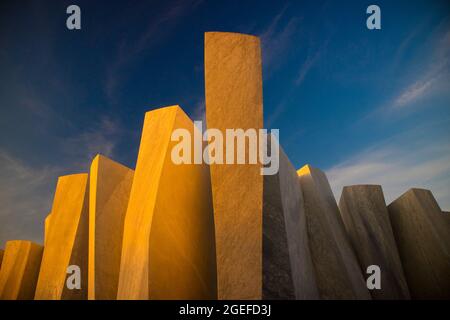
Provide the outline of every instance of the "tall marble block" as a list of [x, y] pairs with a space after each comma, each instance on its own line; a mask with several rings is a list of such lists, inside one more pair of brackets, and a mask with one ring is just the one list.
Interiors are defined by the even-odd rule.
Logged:
[[92, 300], [97, 299], [115, 300], [117, 295], [123, 232], [125, 215], [127, 208], [133, 177], [134, 171], [101, 155], [97, 155], [91, 164], [89, 180], [89, 245], [88, 290], [88, 298]]
[[6, 243], [2, 265], [0, 272], [0, 300], [32, 300], [34, 296], [37, 281], [42, 257], [43, 247], [30, 241], [14, 240]]
[[412, 299], [450, 299], [450, 221], [446, 219], [430, 191], [422, 189], [410, 189], [388, 206], [391, 223]]
[[305, 209], [310, 247], [321, 299], [370, 299], [371, 297], [369, 293], [356, 257], [348, 239], [339, 211], [330, 186], [324, 172], [307, 165], [298, 171], [304, 198]]
[[340, 212], [350, 240], [358, 259], [362, 272], [366, 271], [368, 266], [373, 265], [379, 266], [381, 271], [381, 289], [376, 289], [370, 290], [373, 299], [409, 299], [410, 297], [401, 262], [392, 230], [386, 205], [383, 193], [381, 186], [375, 185], [356, 185], [344, 187], [342, 193], [339, 203]]
[[[177, 105], [156, 110], [146, 113], [137, 162], [125, 219], [118, 292], [117, 299], [217, 299], [216, 269], [213, 213], [209, 170], [207, 164], [175, 164], [170, 156], [180, 142], [170, 140], [174, 129], [183, 129], [192, 136], [199, 133], [187, 115]], [[190, 140], [188, 144], [194, 150]]]
[[317, 284], [315, 278], [314, 269], [308, 244], [308, 239], [302, 192], [296, 171], [282, 149], [280, 147], [279, 166], [279, 172], [275, 175], [264, 175], [263, 229], [263, 299], [319, 299]]
[[[218, 299], [262, 299], [262, 226], [263, 196], [263, 177], [260, 173], [261, 164], [212, 164], [210, 168], [214, 211], [217, 258]], [[215, 128], [221, 131], [225, 138], [226, 129], [240, 128], [244, 130], [263, 128], [261, 55], [259, 38], [249, 35], [215, 32], [207, 32], [205, 36], [205, 80], [206, 116], [208, 128]]]
[[[82, 300], [87, 299], [88, 259], [88, 174], [74, 174], [65, 176], [59, 177], [56, 189], [51, 212], [51, 223], [46, 241], [36, 290], [35, 299], [42, 300]], [[67, 269], [69, 265], [75, 265], [79, 267], [81, 272], [81, 289], [68, 289], [66, 285]]]

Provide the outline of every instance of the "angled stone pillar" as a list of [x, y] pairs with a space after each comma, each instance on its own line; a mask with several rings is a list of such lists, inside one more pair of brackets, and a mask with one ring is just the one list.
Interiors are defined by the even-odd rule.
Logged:
[[410, 189], [388, 206], [391, 223], [411, 296], [414, 299], [450, 299], [450, 221], [446, 219], [430, 191], [422, 189]]
[[295, 169], [282, 149], [280, 147], [279, 166], [279, 172], [275, 175], [264, 175], [263, 235], [263, 299], [319, 299], [318, 290], [313, 265], [309, 248], [305, 213], [302, 193], [299, 180]]
[[[377, 265], [381, 271], [381, 289], [374, 289], [370, 290], [373, 299], [409, 299], [410, 297], [401, 262], [392, 230], [386, 205], [382, 189], [380, 185], [356, 185], [344, 187], [342, 193], [339, 203], [340, 212], [350, 240], [359, 261], [361, 269], [364, 273], [369, 265]], [[366, 280], [369, 275], [365, 275]]]
[[[260, 173], [261, 164], [210, 164], [214, 209], [217, 259], [218, 293], [219, 299], [262, 299], [262, 226], [263, 196], [263, 177]], [[205, 36], [205, 86], [207, 126], [221, 131], [225, 138], [226, 129], [259, 129], [263, 127], [262, 81], [260, 43], [257, 37], [242, 34], [215, 32], [207, 32]]]
[[125, 215], [128, 203], [134, 171], [101, 155], [97, 155], [91, 164], [89, 180], [89, 256], [88, 279], [88, 298], [92, 300], [115, 300], [117, 297], [117, 289], [118, 285], [123, 232]]
[[51, 218], [51, 212], [50, 212], [45, 219], [44, 224], [44, 246], [45, 244], [46, 243], [50, 228]]
[[34, 296], [37, 281], [42, 257], [43, 247], [32, 242], [20, 240], [14, 240], [6, 243], [2, 266], [0, 273], [0, 300], [32, 300]]
[[318, 169], [307, 165], [298, 170], [298, 174], [303, 192], [310, 247], [321, 299], [370, 299], [371, 297], [369, 293], [357, 260], [349, 241], [338, 208], [328, 181], [324, 173]]
[[[87, 188], [88, 174], [74, 174], [65, 176], [59, 177], [52, 206], [51, 223], [44, 250], [35, 297], [38, 300], [58, 300], [62, 299], [75, 300], [82, 300], [87, 299], [88, 255], [88, 192]], [[75, 265], [79, 267], [81, 272], [81, 289], [68, 289], [66, 285], [67, 269], [69, 265]]]
[[[181, 142], [171, 141], [171, 134], [177, 129], [193, 138], [196, 127], [179, 106], [173, 106], [146, 112], [137, 163], [125, 219], [118, 293], [118, 299], [213, 299], [217, 298], [214, 228], [209, 170], [207, 164], [175, 164], [172, 158], [172, 153]], [[193, 150], [192, 143], [186, 136], [181, 141]]]

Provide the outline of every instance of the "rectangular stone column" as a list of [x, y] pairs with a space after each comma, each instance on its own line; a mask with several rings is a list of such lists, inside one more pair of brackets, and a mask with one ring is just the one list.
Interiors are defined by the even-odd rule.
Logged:
[[92, 300], [115, 300], [117, 297], [117, 291], [118, 285], [124, 221], [128, 203], [134, 171], [101, 155], [97, 155], [92, 162], [90, 170], [89, 203], [89, 256], [88, 279], [88, 298]]
[[[88, 255], [88, 192], [87, 188], [88, 174], [74, 174], [65, 176], [59, 177], [53, 202], [51, 218], [51, 226], [46, 240], [38, 282], [36, 290], [35, 299], [41, 300], [80, 299], [87, 299]], [[69, 265], [75, 265], [79, 267], [81, 272], [81, 289], [68, 289], [66, 285], [67, 269]]]
[[409, 190], [388, 206], [391, 223], [412, 299], [450, 299], [450, 221], [446, 219], [431, 192], [427, 190], [414, 188]]
[[[192, 140], [197, 129], [187, 115], [177, 105], [156, 110], [146, 113], [138, 157], [125, 219], [118, 293], [118, 299], [217, 299], [214, 227], [209, 170], [207, 164], [192, 164], [192, 157], [189, 163], [177, 163], [180, 143], [193, 150]], [[182, 134], [177, 138], [171, 139], [172, 135]]]
[[279, 166], [279, 172], [275, 175], [264, 175], [263, 232], [263, 299], [318, 299], [319, 295], [309, 247], [303, 197], [298, 177], [295, 169], [282, 149], [280, 147]]
[[19, 240], [15, 240], [13, 241], [8, 241], [6, 245], [2, 265], [0, 272], [0, 300], [32, 300], [34, 296], [37, 281], [41, 262], [43, 247], [32, 242]]
[[381, 186], [377, 185], [354, 185], [344, 187], [342, 193], [339, 203], [340, 212], [351, 243], [355, 251], [363, 273], [366, 271], [368, 266], [375, 265], [380, 268], [381, 276], [381, 289], [374, 289], [370, 290], [373, 299], [409, 299], [410, 297], [401, 262], [393, 234], [383, 193]]
[[370, 299], [371, 297], [369, 293], [357, 260], [349, 241], [335, 200], [330, 186], [324, 172], [307, 165], [299, 169], [298, 173], [303, 193], [310, 246], [319, 292], [322, 299]]
[[[263, 200], [263, 177], [260, 173], [261, 164], [210, 164], [213, 197], [217, 258], [218, 292], [219, 299], [262, 299], [262, 222]], [[205, 76], [206, 118], [208, 128], [219, 129], [225, 138], [227, 129], [261, 129], [263, 124], [261, 54], [259, 38], [250, 35], [216, 32], [206, 32], [205, 37]]]

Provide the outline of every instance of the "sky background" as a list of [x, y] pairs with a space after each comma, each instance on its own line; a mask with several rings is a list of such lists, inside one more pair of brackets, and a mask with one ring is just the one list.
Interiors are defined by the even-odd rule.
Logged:
[[[23, 1], [1, 0], [0, 5], [0, 247], [9, 239], [29, 239], [42, 243], [44, 218], [49, 213], [58, 176], [87, 171], [93, 157], [99, 153], [134, 168], [145, 111], [178, 103], [193, 119], [201, 120], [204, 114], [203, 44], [205, 31], [228, 31], [258, 35], [262, 42], [265, 127], [280, 129], [280, 142], [297, 169], [307, 163], [326, 171], [337, 200], [344, 185], [367, 183], [382, 184], [388, 204], [412, 186], [431, 189], [443, 210], [450, 210], [450, 2], [434, 0], [412, 1], [241, 1]], [[66, 29], [66, 9], [72, 3], [81, 7], [82, 28], [79, 32]], [[372, 3], [381, 7], [382, 30], [366, 29], [366, 9]]]

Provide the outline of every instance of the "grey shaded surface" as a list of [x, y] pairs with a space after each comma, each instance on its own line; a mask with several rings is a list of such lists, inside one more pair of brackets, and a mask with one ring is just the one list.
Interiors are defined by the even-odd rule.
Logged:
[[264, 177], [263, 230], [263, 299], [315, 299], [319, 298], [312, 261], [308, 245], [308, 241], [302, 194], [296, 171], [280, 147], [280, 168], [278, 174]]
[[[373, 299], [409, 299], [410, 297], [405, 277], [390, 223], [387, 209], [382, 189], [380, 185], [355, 185], [344, 187], [339, 203], [340, 212], [351, 243], [354, 249], [363, 272], [371, 265], [376, 265], [380, 267], [381, 273], [381, 289], [376, 289], [370, 290]], [[365, 275], [366, 279], [369, 275]]]
[[371, 299], [370, 295], [360, 269], [358, 262], [348, 239], [336, 202], [325, 174], [321, 171], [306, 165], [298, 171], [304, 198], [310, 248], [316, 274], [321, 299]]
[[411, 295], [412, 299], [450, 299], [450, 220], [446, 219], [431, 192], [424, 189], [410, 189], [388, 206], [391, 223]]

